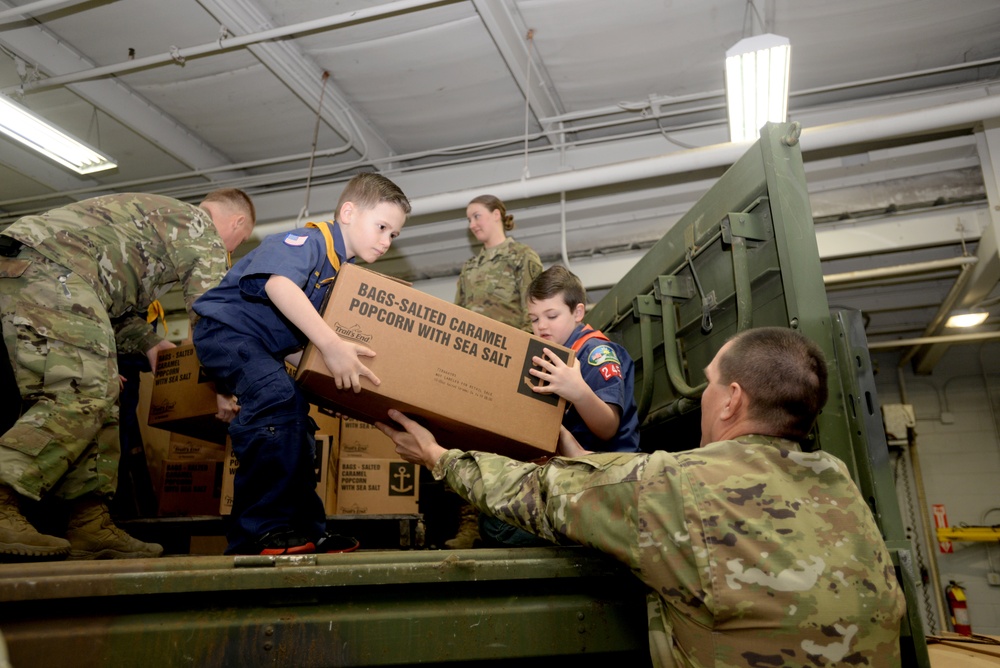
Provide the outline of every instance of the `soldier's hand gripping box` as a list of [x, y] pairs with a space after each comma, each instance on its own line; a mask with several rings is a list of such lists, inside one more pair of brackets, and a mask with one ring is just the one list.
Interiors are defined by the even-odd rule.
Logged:
[[555, 453], [566, 401], [553, 394], [540, 394], [531, 389], [539, 381], [528, 373], [534, 356], [542, 356], [543, 347], [554, 351], [569, 365], [575, 364], [575, 357], [570, 350], [422, 292], [398, 280], [351, 264], [341, 268], [322, 310], [323, 319], [343, 339], [365, 345], [375, 351], [377, 356], [360, 358], [382, 381], [377, 387], [363, 377], [361, 393], [337, 389], [319, 351], [312, 343], [306, 347], [295, 378], [313, 403], [329, 405], [349, 417], [370, 423], [377, 421], [388, 422], [387, 411], [393, 407], [424, 423], [444, 447], [495, 452], [526, 460]]
[[354, 457], [397, 460], [402, 458], [396, 453], [394, 442], [373, 425], [350, 418], [341, 418], [340, 423], [340, 457]]

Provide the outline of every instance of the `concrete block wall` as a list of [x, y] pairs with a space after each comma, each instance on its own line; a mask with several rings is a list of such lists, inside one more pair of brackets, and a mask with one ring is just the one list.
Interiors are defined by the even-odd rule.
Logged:
[[[898, 372], [900, 353], [872, 353], [879, 399], [882, 404], [909, 403], [914, 409], [917, 454], [921, 468], [928, 515], [933, 518], [933, 504], [944, 504], [949, 526], [968, 525], [975, 526], [1000, 524], [1000, 360], [1000, 342], [984, 342], [952, 346], [931, 374], [916, 376], [909, 365], [904, 365], [901, 384]], [[954, 542], [954, 553], [940, 553], [935, 537], [931, 536], [925, 547], [924, 559], [935, 558], [942, 587], [954, 579], [966, 589], [973, 633], [1000, 635], [1000, 586], [990, 585], [987, 578], [990, 572], [1000, 573], [1000, 543]], [[903, 494], [903, 482], [897, 479], [897, 491]], [[904, 523], [910, 521], [904, 508]]]

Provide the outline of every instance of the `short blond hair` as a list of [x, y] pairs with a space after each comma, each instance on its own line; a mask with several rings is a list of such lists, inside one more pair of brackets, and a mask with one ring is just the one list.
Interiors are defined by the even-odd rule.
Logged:
[[221, 188], [213, 191], [207, 194], [202, 201], [202, 204], [206, 202], [218, 202], [230, 207], [245, 214], [250, 224], [254, 225], [256, 221], [256, 213], [254, 203], [248, 194], [240, 189], [232, 188]]
[[363, 172], [354, 176], [347, 184], [339, 199], [336, 210], [338, 220], [343, 206], [347, 202], [351, 202], [356, 206], [363, 209], [371, 209], [384, 202], [396, 205], [407, 215], [411, 212], [411, 206], [409, 200], [400, 188], [391, 180], [379, 174], [371, 172]]

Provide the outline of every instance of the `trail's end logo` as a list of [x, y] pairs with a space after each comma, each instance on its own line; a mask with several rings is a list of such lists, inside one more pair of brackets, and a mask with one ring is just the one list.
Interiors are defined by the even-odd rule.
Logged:
[[151, 403], [149, 411], [149, 417], [156, 418], [161, 418], [170, 414], [176, 409], [176, 402], [169, 399], [166, 399], [158, 402]]
[[339, 510], [339, 514], [359, 515], [368, 514], [368, 507], [357, 504], [359, 503], [355, 503], [350, 506], [341, 507]]
[[349, 328], [342, 325], [337, 321], [334, 325], [334, 330], [339, 336], [364, 344], [370, 343], [372, 339], [372, 335], [363, 333], [359, 324], [356, 324]]

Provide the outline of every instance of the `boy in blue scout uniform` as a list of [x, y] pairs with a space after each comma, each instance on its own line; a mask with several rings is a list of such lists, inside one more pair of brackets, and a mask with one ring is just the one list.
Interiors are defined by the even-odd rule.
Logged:
[[327, 534], [324, 503], [315, 490], [315, 424], [309, 416], [309, 403], [285, 369], [285, 359], [311, 342], [317, 346], [339, 389], [360, 391], [362, 376], [377, 385], [381, 382], [360, 359], [377, 353], [362, 345], [340, 339], [319, 315], [322, 302], [342, 262], [353, 262], [357, 256], [369, 264], [386, 252], [404, 224], [411, 207], [407, 198], [393, 182], [375, 173], [361, 173], [352, 178], [339, 198], [334, 223], [308, 223], [304, 228], [269, 236], [230, 270], [221, 284], [196, 301], [195, 310], [202, 317], [193, 337], [199, 360], [220, 389], [236, 395], [241, 409], [228, 429], [239, 465], [234, 478], [234, 495], [226, 554], [296, 554], [353, 550], [359, 545], [355, 539]]
[[[634, 363], [625, 349], [582, 321], [585, 313], [586, 293], [578, 277], [562, 266], [555, 265], [534, 279], [528, 289], [527, 312], [535, 335], [575, 350], [578, 363], [571, 367], [546, 349], [543, 357], [533, 357], [534, 367], [529, 372], [542, 381], [533, 390], [538, 393], [559, 395], [568, 401], [562, 424], [580, 446], [580, 455], [590, 452], [639, 452], [639, 437], [637, 411], [634, 395]], [[528, 546], [550, 544], [543, 539], [488, 515], [480, 514], [480, 533], [487, 546]]]
[[634, 398], [634, 363], [625, 348], [609, 340], [600, 332], [582, 323], [585, 313], [586, 293], [579, 279], [563, 266], [555, 265], [534, 279], [529, 288], [527, 308], [534, 335], [575, 350], [578, 363], [571, 368], [553, 354], [546, 354], [544, 359], [535, 356], [533, 361], [538, 367], [529, 372], [544, 382], [535, 387], [534, 392], [560, 395], [569, 403], [562, 424], [585, 450], [603, 452], [639, 452], [637, 408]]

